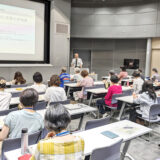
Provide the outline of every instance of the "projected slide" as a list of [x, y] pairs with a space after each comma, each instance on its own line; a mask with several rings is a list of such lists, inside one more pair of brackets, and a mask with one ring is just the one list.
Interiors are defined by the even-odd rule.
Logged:
[[35, 19], [36, 13], [35, 15], [35, 10], [22, 8], [17, 7], [13, 6], [6, 5], [0, 4], [0, 53], [13, 54], [31, 54], [29, 55], [35, 54]]

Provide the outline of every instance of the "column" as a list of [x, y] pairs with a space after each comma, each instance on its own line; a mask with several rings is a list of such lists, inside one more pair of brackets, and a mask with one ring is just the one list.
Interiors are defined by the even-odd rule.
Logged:
[[145, 72], [145, 76], [148, 77], [150, 76], [150, 72], [151, 60], [151, 56], [152, 46], [152, 42], [151, 38], [148, 38], [147, 40], [147, 44], [146, 55], [146, 59]]

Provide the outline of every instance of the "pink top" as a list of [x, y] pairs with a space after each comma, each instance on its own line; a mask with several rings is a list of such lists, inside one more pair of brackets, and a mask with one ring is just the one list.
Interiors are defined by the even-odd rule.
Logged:
[[123, 72], [123, 71], [119, 73], [118, 77], [120, 80], [127, 77], [128, 76], [128, 72]]
[[84, 92], [83, 94], [84, 90], [84, 87], [92, 87], [94, 84], [94, 82], [92, 78], [87, 76], [88, 77], [86, 77], [80, 82], [80, 86], [82, 86], [82, 90], [79, 92], [78, 97], [80, 98], [84, 98]]
[[122, 86], [118, 85], [112, 85], [114, 86], [110, 86], [108, 90], [108, 92], [105, 97], [105, 104], [109, 105], [107, 106], [117, 107], [117, 104], [112, 104], [114, 105], [111, 104], [112, 100], [112, 95], [114, 94], [118, 94], [122, 93]]

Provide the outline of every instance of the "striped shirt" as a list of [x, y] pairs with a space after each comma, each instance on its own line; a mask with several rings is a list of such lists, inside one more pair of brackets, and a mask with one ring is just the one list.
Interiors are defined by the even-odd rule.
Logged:
[[61, 81], [60, 87], [64, 87], [64, 83], [67, 82], [71, 81], [70, 80], [70, 75], [66, 73], [62, 73], [59, 77], [60, 77], [60, 81]]
[[30, 160], [81, 160], [85, 157], [83, 157], [84, 147], [84, 141], [83, 139], [79, 137], [75, 137], [74, 140], [75, 141], [69, 141], [62, 143], [57, 142], [54, 138], [45, 139], [40, 141], [37, 145], [37, 147], [35, 153], [31, 158]]

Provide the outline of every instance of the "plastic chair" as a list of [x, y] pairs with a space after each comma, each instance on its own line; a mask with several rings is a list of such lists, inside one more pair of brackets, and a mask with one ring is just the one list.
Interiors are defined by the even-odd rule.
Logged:
[[[151, 128], [151, 124], [153, 123], [157, 123], [160, 122], [160, 116], [157, 115], [160, 115], [160, 104], [155, 104], [151, 106], [150, 109], [149, 114], [149, 118], [138, 117], [141, 119], [149, 123], [149, 128]], [[149, 140], [150, 142], [150, 137], [151, 133], [149, 133]], [[156, 133], [159, 135], [159, 132], [153, 131]], [[155, 119], [151, 118], [154, 117], [155, 117]]]
[[114, 105], [112, 104], [117, 104], [117, 107], [107, 106], [106, 107], [110, 109], [111, 109], [111, 116], [110, 114], [111, 118], [117, 110], [120, 110], [118, 109], [122, 106], [117, 102], [119, 101], [115, 98], [122, 97], [125, 95], [123, 94], [113, 94], [112, 96], [112, 100], [111, 104]]
[[0, 111], [0, 116], [4, 116], [9, 114], [11, 112], [19, 110], [17, 109], [19, 108], [15, 108], [11, 109]]
[[[6, 160], [4, 156], [4, 152], [10, 151], [13, 150], [20, 148], [21, 148], [21, 138], [16, 138], [14, 139], [5, 139], [3, 142], [2, 147], [2, 151], [1, 158], [2, 160]], [[43, 131], [38, 131], [38, 132], [31, 134], [28, 136], [28, 145], [38, 144], [36, 143], [40, 140], [41, 136], [41, 132]]]
[[67, 100], [63, 101], [51, 102], [50, 105], [60, 104], [67, 105], [65, 104], [70, 104], [70, 100]]
[[41, 110], [46, 109], [47, 103], [49, 102], [43, 101], [41, 102], [37, 102], [35, 106], [34, 105], [34, 110]]
[[[138, 117], [148, 122], [150, 126], [151, 123], [155, 123], [160, 122], [160, 117], [158, 116], [160, 113], [160, 104], [155, 104], [151, 106], [150, 109], [149, 114], [149, 118]], [[155, 119], [151, 118], [154, 117], [155, 117]]]
[[11, 85], [11, 88], [16, 88], [27, 87], [27, 84], [23, 84], [19, 85]]
[[92, 152], [91, 156], [91, 160], [120, 160], [120, 148], [122, 143], [122, 139], [118, 141], [114, 144], [109, 146], [108, 146], [100, 148], [94, 149]]
[[103, 126], [109, 124], [110, 120], [110, 117], [106, 117], [106, 118], [99, 119], [88, 121], [87, 121], [85, 126], [85, 130], [87, 130], [98, 127]]

